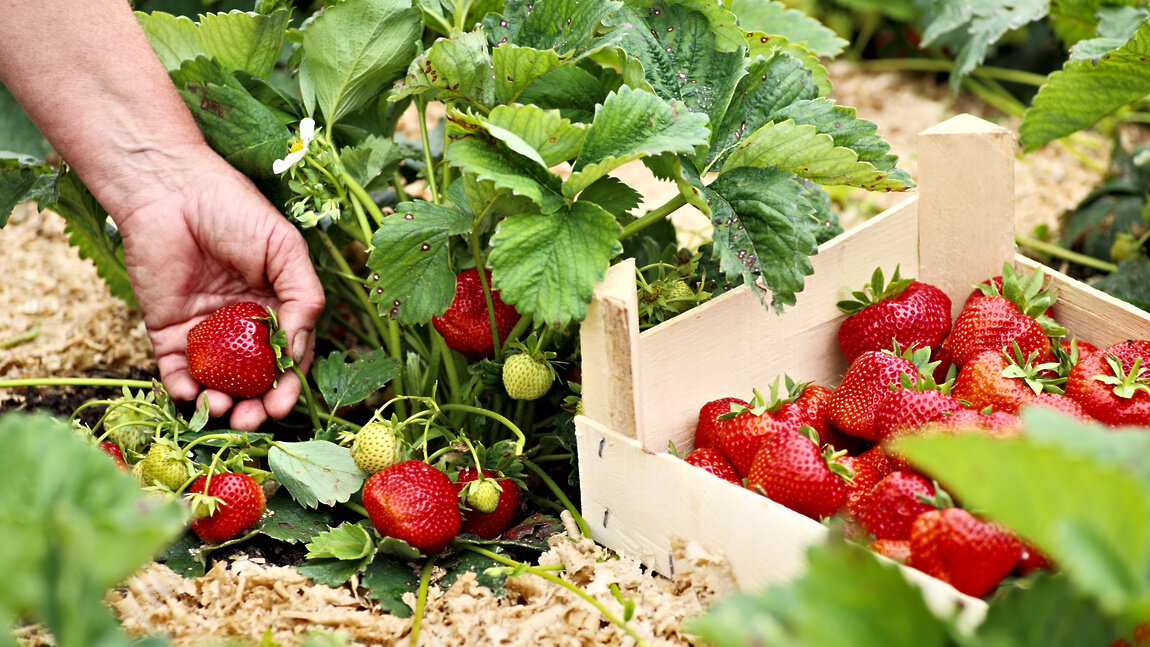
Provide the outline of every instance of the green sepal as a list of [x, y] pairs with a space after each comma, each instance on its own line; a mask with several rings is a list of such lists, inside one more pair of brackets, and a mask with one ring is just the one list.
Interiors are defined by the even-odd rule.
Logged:
[[839, 309], [848, 315], [856, 313], [866, 307], [895, 297], [903, 293], [915, 280], [914, 278], [901, 278], [900, 273], [900, 268], [897, 264], [888, 284], [885, 280], [884, 275], [881, 267], [876, 267], [872, 275], [871, 282], [860, 291], [855, 291], [851, 293], [854, 299], [840, 301], [836, 304]]
[[1150, 375], [1145, 367], [1141, 366], [1142, 357], [1136, 358], [1129, 372], [1123, 370], [1120, 362], [1116, 357], [1108, 355], [1106, 359], [1114, 375], [1097, 375], [1092, 378], [1100, 382], [1114, 386], [1113, 392], [1116, 396], [1126, 399], [1132, 398], [1140, 391], [1150, 394]]

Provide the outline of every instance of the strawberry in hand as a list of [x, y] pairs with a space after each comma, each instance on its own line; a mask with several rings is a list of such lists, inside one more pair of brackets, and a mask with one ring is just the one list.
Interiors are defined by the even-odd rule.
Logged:
[[896, 342], [903, 348], [937, 347], [942, 343], [951, 327], [951, 302], [948, 296], [937, 287], [900, 276], [897, 266], [889, 283], [885, 282], [881, 268], [875, 268], [870, 285], [851, 294], [855, 298], [838, 302], [839, 309], [849, 315], [842, 323], [838, 332], [839, 345], [849, 363], [864, 352], [884, 350]]
[[189, 373], [202, 385], [238, 398], [252, 398], [260, 396], [273, 387], [279, 372], [291, 366], [291, 358], [282, 352], [287, 339], [277, 327], [274, 313], [267, 307], [253, 302], [239, 302], [218, 310], [192, 328], [187, 337], [186, 355]]

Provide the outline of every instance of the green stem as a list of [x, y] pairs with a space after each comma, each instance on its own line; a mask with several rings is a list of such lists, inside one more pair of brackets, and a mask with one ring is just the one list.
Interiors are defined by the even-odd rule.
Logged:
[[435, 172], [435, 166], [431, 155], [429, 134], [426, 121], [426, 102], [420, 94], [415, 100], [418, 115], [420, 123], [420, 131], [421, 143], [423, 150], [425, 167], [424, 172], [424, 176], [431, 194], [433, 203], [439, 204], [440, 200]]
[[318, 432], [323, 428], [318, 415], [319, 410], [307, 379], [305, 375], [299, 367], [293, 364], [291, 368], [298, 377], [301, 383], [301, 392], [304, 397], [307, 409], [311, 419], [314, 430]]
[[1086, 267], [1108, 273], [1113, 273], [1118, 269], [1116, 264], [1099, 259], [1067, 249], [1063, 247], [1021, 234], [1015, 234], [1015, 240], [1019, 246], [1029, 248], [1044, 254], [1064, 260]]
[[502, 360], [502, 351], [495, 314], [494, 303], [491, 286], [487, 278], [479, 243], [477, 229], [473, 229], [469, 243], [481, 285], [487, 310], [489, 329], [493, 342], [494, 356], [498, 362]]
[[438, 406], [443, 411], [462, 411], [476, 414], [491, 418], [501, 423], [513, 432], [517, 438], [515, 449], [515, 455], [518, 456], [522, 455], [526, 442], [526, 438], [522, 431], [513, 422], [497, 412], [465, 404], [447, 403]]
[[458, 373], [456, 366], [455, 357], [447, 345], [445, 340], [439, 332], [432, 327], [430, 331], [433, 346], [437, 350], [442, 362], [443, 367], [446, 374], [448, 385], [453, 395], [459, 394], [460, 390], [460, 385]]
[[970, 77], [962, 79], [962, 87], [966, 89], [979, 98], [1005, 114], [1017, 117], [1021, 116], [1025, 110], [1024, 106], [1011, 95], [1000, 93]]
[[6, 340], [0, 341], [0, 349], [8, 348], [25, 342], [34, 340], [38, 336], [41, 326], [41, 322], [36, 322], [30, 329]]
[[585, 520], [577, 509], [566, 495], [544, 470], [532, 461], [526, 459], [522, 459], [524, 466], [530, 471], [540, 478], [548, 488], [571, 514], [580, 530], [584, 536], [590, 538], [591, 534], [590, 530]]
[[[355, 297], [370, 316], [375, 325], [374, 331], [376, 335], [374, 341], [376, 346], [383, 346], [383, 339], [384, 335], [383, 328], [378, 316], [378, 308], [372, 303], [363, 286], [359, 281], [348, 279], [347, 282]], [[315, 228], [316, 232], [326, 250], [342, 274], [350, 277], [355, 275], [339, 250], [325, 231]]]
[[[352, 427], [359, 426], [350, 421], [332, 414], [320, 410], [315, 412], [319, 418], [329, 423], [337, 423], [341, 425]], [[293, 411], [301, 413], [310, 413], [310, 409], [303, 405], [298, 404], [293, 407]]]
[[686, 198], [680, 193], [675, 195], [662, 205], [648, 212], [623, 228], [623, 230], [618, 237], [619, 240], [624, 240], [651, 225], [661, 221], [675, 211], [687, 204]]
[[126, 387], [130, 388], [149, 389], [153, 387], [153, 382], [149, 381], [107, 378], [45, 378], [31, 378], [0, 380], [0, 388], [36, 387], [45, 386], [91, 386]]
[[[886, 59], [858, 62], [858, 68], [867, 71], [904, 71], [945, 72], [950, 73], [954, 71], [954, 62], [942, 59], [906, 58], [904, 59]], [[970, 72], [972, 76], [1039, 87], [1047, 82], [1047, 76], [1027, 71], [989, 66], [982, 66]]]
[[425, 563], [421, 574], [417, 596], [417, 602], [413, 617], [411, 632], [409, 636], [408, 647], [417, 647], [421, 623], [425, 611], [431, 574], [434, 563], [434, 557], [429, 557]]
[[362, 204], [360, 199], [357, 198], [349, 200], [356, 215], [357, 222], [364, 237], [362, 241], [365, 246], [369, 254], [373, 248], [371, 241], [373, 237], [372, 229], [367, 221]]
[[365, 189], [354, 179], [349, 176], [345, 175], [343, 179], [351, 192], [372, 217], [378, 227], [385, 217], [381, 210]]
[[635, 640], [637, 645], [647, 645], [646, 641], [640, 636], [623, 620], [615, 615], [591, 595], [572, 583], [551, 573], [549, 569], [527, 565], [494, 552], [460, 540], [455, 540], [455, 545], [483, 556], [509, 567], [522, 570], [544, 579], [571, 592], [592, 606], [606, 619], [620, 628]]
[[348, 500], [350, 501], [341, 502], [344, 507], [357, 513], [368, 519], [370, 516], [365, 507], [361, 504], [357, 502]]

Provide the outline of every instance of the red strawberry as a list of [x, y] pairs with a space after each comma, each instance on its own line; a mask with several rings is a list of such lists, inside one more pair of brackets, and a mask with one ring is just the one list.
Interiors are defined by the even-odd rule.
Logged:
[[933, 499], [936, 494], [935, 487], [924, 477], [919, 474], [897, 470], [889, 474], [873, 487], [868, 497], [868, 503], [858, 521], [867, 531], [877, 539], [889, 539], [902, 540], [909, 539], [911, 524], [921, 514], [937, 507], [926, 499]]
[[892, 471], [891, 462], [881, 446], [876, 446], [856, 456], [841, 457], [840, 462], [850, 468], [854, 474], [852, 482], [848, 484], [848, 494], [845, 504], [848, 516], [857, 521], [869, 504], [870, 496], [874, 486]]
[[963, 408], [956, 411], [939, 422], [929, 425], [928, 431], [951, 433], [970, 431], [977, 431], [993, 437], [1010, 437], [1015, 436], [1020, 432], [1021, 422], [1017, 415], [1001, 411], [985, 412], [970, 408]]
[[112, 442], [108, 441], [103, 441], [99, 443], [99, 449], [109, 456], [114, 464], [122, 471], [128, 471], [128, 467], [123, 455], [122, 451], [119, 446]]
[[883, 399], [876, 411], [872, 436], [874, 440], [881, 441], [900, 434], [916, 430], [928, 423], [939, 421], [963, 406], [957, 398], [941, 391], [929, 376], [923, 377], [915, 384], [909, 384], [909, 378], [904, 374], [900, 379], [900, 387], [893, 390]]
[[[837, 428], [850, 435], [871, 440], [875, 439], [874, 427], [876, 411], [884, 399], [890, 394], [892, 386], [900, 383], [900, 376], [905, 374], [917, 382], [921, 366], [929, 357], [930, 349], [918, 349], [913, 351], [907, 351], [906, 356], [899, 356], [887, 351], [867, 351], [858, 356], [851, 364], [839, 385], [832, 393], [828, 406], [828, 420]], [[906, 358], [913, 357], [915, 361]]]
[[815, 519], [835, 514], [845, 503], [848, 494], [847, 479], [853, 475], [842, 465], [835, 462], [837, 455], [823, 451], [812, 437], [815, 431], [805, 426], [810, 436], [798, 431], [782, 430], [766, 436], [748, 474], [748, 487], [799, 513]]
[[[432, 318], [433, 326], [444, 338], [448, 346], [473, 361], [492, 357], [494, 353], [494, 341], [482, 284], [477, 269], [473, 268], [457, 274], [455, 295], [452, 303], [443, 314]], [[500, 298], [498, 290], [492, 290], [491, 296], [497, 333], [501, 344], [521, 317], [514, 307], [503, 303]], [[489, 289], [491, 285], [490, 271], [484, 269]]]
[[191, 528], [201, 540], [210, 543], [219, 543], [237, 537], [257, 523], [265, 510], [265, 498], [262, 488], [251, 476], [243, 473], [220, 473], [197, 478], [188, 491], [193, 494], [202, 494], [219, 499], [214, 510], [210, 504], [198, 504], [193, 506], [193, 518], [203, 511], [211, 513], [191, 521]]
[[[485, 479], [492, 480], [502, 488], [499, 493], [497, 506], [491, 512], [483, 512], [476, 509], [467, 510], [462, 513], [462, 523], [460, 532], [476, 535], [482, 539], [491, 540], [503, 534], [513, 524], [520, 500], [520, 491], [518, 485], [511, 479], [503, 478], [485, 469], [483, 473]], [[464, 485], [478, 480], [478, 471], [472, 468], [464, 468], [458, 473], [456, 481], [457, 491], [462, 492]]]
[[688, 463], [704, 470], [713, 475], [742, 487], [742, 480], [738, 473], [730, 462], [719, 450], [712, 448], [698, 448], [689, 453], [684, 459]]
[[893, 341], [906, 348], [939, 346], [951, 328], [951, 302], [948, 296], [937, 287], [910, 279], [901, 279], [897, 266], [889, 284], [884, 283], [881, 267], [875, 270], [870, 284], [860, 291], [853, 292], [854, 300], [840, 301], [838, 307], [849, 315], [842, 323], [838, 332], [839, 345], [849, 363], [865, 351], [875, 351], [890, 348]]
[[695, 448], [699, 449], [717, 447], [718, 430], [722, 427], [725, 422], [718, 417], [732, 412], [732, 405], [744, 407], [748, 406], [747, 402], [739, 398], [726, 397], [707, 402], [700, 409], [695, 434]]
[[794, 402], [798, 408], [803, 424], [812, 427], [818, 433], [820, 444], [826, 444], [831, 442], [831, 429], [827, 414], [827, 410], [832, 390], [825, 386], [810, 383], [801, 386], [800, 391]]
[[1078, 401], [1089, 415], [1101, 422], [1111, 425], [1150, 425], [1150, 366], [1150, 340], [1134, 340], [1119, 343], [1082, 357], [1069, 373], [1065, 388], [1066, 395]]
[[274, 385], [278, 371], [290, 365], [290, 359], [281, 353], [284, 343], [282, 331], [274, 331], [275, 323], [274, 314], [265, 306], [251, 302], [240, 302], [217, 310], [190, 330], [187, 337], [186, 355], [189, 372], [201, 385], [241, 398], [259, 397]]
[[1031, 407], [1041, 407], [1058, 411], [1079, 421], [1088, 422], [1093, 420], [1078, 401], [1064, 394], [1044, 392], [1025, 402], [1019, 407], [1019, 414]]
[[1058, 367], [1058, 362], [1034, 363], [1037, 352], [1032, 352], [1030, 357], [1023, 358], [1018, 344], [1013, 344], [1013, 357], [1007, 351], [985, 351], [977, 354], [963, 365], [956, 378], [951, 393], [955, 398], [968, 402], [972, 408], [981, 409], [992, 406], [995, 411], [1016, 413], [1021, 405], [1063, 380], [1056, 377], [1045, 377], [1040, 374], [1046, 371], [1054, 372]]
[[911, 562], [914, 567], [936, 578], [949, 583], [962, 593], [980, 598], [990, 591], [1015, 568], [1021, 556], [1021, 543], [1015, 535], [999, 525], [979, 519], [960, 507], [926, 511], [915, 519], [910, 530]]
[[1027, 575], [1036, 571], [1043, 570], [1050, 570], [1054, 569], [1054, 565], [1050, 558], [1036, 547], [1028, 542], [1023, 541], [1021, 551], [1019, 562], [1016, 568], [1020, 575]]
[[756, 391], [750, 403], [727, 419], [719, 430], [716, 440], [718, 448], [727, 458], [742, 477], [747, 475], [765, 437], [781, 430], [795, 431], [803, 424], [800, 411], [788, 395], [778, 393], [776, 380], [769, 401], [765, 402], [760, 394]]
[[381, 535], [401, 539], [426, 554], [441, 552], [460, 530], [462, 522], [458, 504], [458, 492], [455, 484], [441, 471], [421, 461], [409, 460], [388, 467], [368, 478], [363, 488], [364, 505], [373, 524]]
[[911, 549], [909, 540], [905, 540], [880, 539], [872, 542], [869, 546], [872, 551], [902, 564], [910, 565]]

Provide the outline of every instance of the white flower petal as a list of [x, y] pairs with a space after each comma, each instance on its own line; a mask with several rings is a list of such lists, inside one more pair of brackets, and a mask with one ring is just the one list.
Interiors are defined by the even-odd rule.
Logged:
[[313, 140], [315, 131], [315, 121], [309, 117], [301, 120], [300, 125], [300, 137], [304, 142], [305, 146]]
[[272, 171], [277, 174], [280, 174], [286, 171], [297, 163], [302, 160], [306, 153], [306, 148], [292, 152], [287, 155], [282, 159], [278, 159], [273, 162]]

